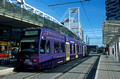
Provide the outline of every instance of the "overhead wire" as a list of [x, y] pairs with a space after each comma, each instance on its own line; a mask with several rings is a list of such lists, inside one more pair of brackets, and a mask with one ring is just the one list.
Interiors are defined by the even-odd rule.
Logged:
[[[91, 27], [91, 29], [92, 29], [94, 34], [96, 37], [96, 39], [98, 39], [95, 32], [94, 33], [93, 27], [90, 21], [85, 9], [83, 3], [82, 5], [82, 1], [71, 2], [67, 3], [62, 3], [60, 4], [60, 1], [62, 0], [59, 0], [57, 4], [52, 5], [48, 5], [41, 0], [42, 3], [48, 6], [50, 6], [59, 5], [57, 6], [65, 4], [74, 3], [80, 2], [84, 11], [85, 14], [87, 18], [88, 22]], [[60, 14], [57, 12], [52, 8], [49, 9], [51, 9], [59, 16]], [[87, 1], [88, 0], [86, 0], [86, 1]], [[58, 14], [59, 14], [59, 15], [58, 15]]]
[[[82, 3], [81, 1], [81, 3], [82, 7], [85, 14], [87, 18], [89, 25], [90, 25], [93, 32], [97, 40], [97, 38], [95, 31], [94, 33], [93, 27], [90, 21], [86, 11], [84, 5]], [[99, 42], [100, 42], [100, 41], [99, 40]]]
[[[61, 17], [58, 15], [61, 15], [52, 8], [49, 8], [54, 11], [57, 15], [57, 16]], [[48, 6], [48, 4], [47, 4], [41, 0], [40, 0], [44, 5]], [[60, 0], [57, 2], [59, 3], [60, 1]]]
[[60, 18], [59, 22], [60, 20], [60, 22], [64, 19], [68, 12], [68, 10], [67, 10], [62, 17], [63, 18]]
[[69, 2], [57, 4], [48, 5], [48, 6], [52, 6], [61, 5], [69, 4], [82, 2], [87, 1], [91, 1], [89, 0], [83, 0], [79, 1]]

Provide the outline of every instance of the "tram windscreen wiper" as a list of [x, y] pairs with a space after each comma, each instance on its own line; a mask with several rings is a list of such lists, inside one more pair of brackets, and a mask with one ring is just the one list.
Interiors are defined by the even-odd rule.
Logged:
[[21, 45], [21, 51], [24, 53], [31, 53], [29, 54], [33, 53], [36, 53], [37, 51], [37, 47], [36, 42], [22, 42]]

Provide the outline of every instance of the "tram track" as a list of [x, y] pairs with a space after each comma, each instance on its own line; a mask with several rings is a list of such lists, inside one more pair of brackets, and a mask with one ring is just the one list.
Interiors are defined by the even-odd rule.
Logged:
[[[88, 69], [90, 71], [91, 68], [90, 68], [93, 63], [95, 63], [95, 62], [97, 58], [98, 57], [88, 56], [90, 57], [80, 58], [76, 59], [65, 63], [65, 64], [57, 66], [57, 67], [46, 70], [40, 71], [39, 70], [35, 71], [27, 71], [19, 72], [15, 72], [12, 74], [5, 76], [4, 76], [1, 78], [0, 79], [14, 79], [12, 78], [17, 79], [49, 79], [47, 78], [52, 79], [64, 79], [64, 76], [67, 74], [76, 73], [74, 74], [79, 74], [81, 77], [81, 74], [84, 75], [83, 77], [82, 75], [82, 79], [84, 79], [84, 76], [85, 76], [89, 73], [87, 73]], [[83, 68], [80, 72], [79, 70], [75, 71], [70, 71], [76, 69], [76, 67], [80, 68], [82, 68], [80, 67], [85, 68], [85, 72], [83, 72], [84, 70]], [[86, 69], [86, 67], [88, 67], [87, 64], [89, 65], [89, 68]], [[79, 71], [78, 73], [76, 72]]]
[[[24, 71], [20, 72], [16, 71], [13, 71], [13, 72], [6, 74], [1, 75], [0, 78], [1, 79], [25, 79], [31, 76], [38, 74], [41, 74], [38, 72], [34, 72]], [[19, 76], [21, 77], [18, 77]]]
[[[39, 75], [43, 73], [43, 71], [46, 71], [46, 70], [42, 70], [42, 71], [41, 70], [33, 70], [33, 71], [30, 71], [28, 70], [27, 72], [32, 73], [33, 73], [24, 77], [22, 79], [29, 79], [35, 76]], [[26, 72], [26, 71], [25, 71]]]
[[[68, 70], [67, 71], [61, 74], [54, 79], [63, 79], [68, 76], [65, 76], [65, 77], [61, 77], [66, 74], [70, 76], [70, 73], [72, 75], [71, 73], [76, 73], [77, 74], [78, 73], [79, 75], [77, 79], [90, 79], [90, 77], [89, 77], [90, 75], [93, 77], [94, 76], [94, 74], [91, 75], [91, 72], [93, 72], [95, 70], [95, 65], [96, 65], [99, 59], [99, 56], [96, 57], [94, 57], [89, 60], [92, 60], [92, 61], [89, 67], [87, 68], [87, 70], [85, 71], [85, 73], [82, 72], [83, 72], [78, 70], [78, 71], [75, 71], [75, 69], [74, 69], [77, 65], [75, 67], [73, 67]], [[81, 62], [83, 62], [84, 64], [87, 64], [82, 61], [85, 61], [86, 59], [82, 60]], [[81, 74], [85, 74], [82, 77]], [[72, 77], [76, 79], [75, 77]], [[81, 63], [78, 64], [80, 66], [79, 64]], [[88, 62], [87, 62], [88, 63]], [[78, 67], [79, 68], [79, 67]], [[72, 69], [73, 69], [73, 70]], [[79, 78], [80, 77], [80, 78]], [[71, 78], [70, 79], [71, 79]]]
[[29, 75], [21, 79], [29, 79], [33, 77], [34, 76], [36, 76], [40, 74], [41, 73], [36, 73]]
[[[58, 79], [63, 76], [63, 75], [67, 73], [71, 70], [73, 69], [80, 64], [87, 60], [91, 58], [92, 57], [85, 57], [87, 58], [83, 58], [79, 60], [80, 59], [76, 59], [72, 61], [67, 63], [67, 64], [74, 63], [73, 65], [65, 69], [64, 70], [62, 73], [58, 73], [56, 77], [53, 79]], [[22, 78], [25, 79], [32, 79], [36, 76], [40, 75], [40, 73], [37, 74], [33, 75], [32, 75], [26, 78]], [[46, 73], [50, 71], [48, 70], [47, 70], [43, 72], [44, 73]], [[63, 66], [63, 65], [58, 66], [61, 67]], [[65, 63], [64, 66], [66, 66], [67, 66]], [[57, 66], [57, 68], [58, 68], [58, 67]], [[42, 74], [42, 73], [41, 73], [41, 74]]]
[[[27, 76], [21, 79], [31, 79], [41, 74], [48, 73], [55, 70], [55, 68], [60, 68], [61, 67], [62, 69], [62, 66], [66, 66], [67, 64], [76, 63], [74, 65], [65, 69], [64, 70], [62, 73], [58, 73], [56, 77], [53, 79], [58, 79], [70, 70], [76, 67], [76, 66], [90, 58], [91, 57], [85, 57], [87, 58], [78, 59], [72, 60], [74, 61], [67, 62], [67, 63], [56, 67], [48, 70], [46, 70], [42, 72], [37, 72], [33, 74]], [[80, 61], [79, 63], [77, 62]], [[57, 72], [57, 71], [56, 70], [56, 72]]]
[[[72, 69], [76, 67], [76, 66], [89, 59], [91, 57], [85, 57], [87, 58], [83, 58], [79, 60], [80, 59], [76, 59], [72, 61], [67, 63], [68, 64], [74, 62], [75, 64], [73, 66], [69, 67], [62, 72], [61, 74], [57, 74], [59, 75], [53, 79], [58, 79], [64, 75], [64, 74], [68, 72]], [[43, 71], [45, 72], [37, 73], [33, 74], [25, 77], [21, 79], [30, 79], [43, 73], [46, 73], [50, 71], [48, 70]], [[57, 67], [62, 67], [64, 65], [61, 65]], [[80, 61], [79, 63], [77, 62]], [[50, 70], [52, 70], [51, 68]], [[76, 60], [77, 60], [77, 61], [76, 62]]]
[[74, 68], [81, 63], [88, 59], [88, 57], [81, 59], [81, 61], [68, 69], [61, 74], [54, 79], [59, 79], [61, 77], [66, 73], [70, 71], [70, 70]]
[[88, 73], [88, 74], [84, 76], [84, 79], [94, 79], [95, 77], [95, 75], [97, 68], [100, 58], [100, 57], [99, 55], [97, 59], [96, 59], [94, 64], [89, 68]]

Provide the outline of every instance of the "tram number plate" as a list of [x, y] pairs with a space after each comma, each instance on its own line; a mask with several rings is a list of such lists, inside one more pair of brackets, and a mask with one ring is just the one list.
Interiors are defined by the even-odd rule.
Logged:
[[30, 60], [29, 59], [25, 59], [24, 63], [26, 63], [26, 64], [30, 62]]
[[32, 65], [32, 61], [31, 63], [29, 59], [25, 59], [24, 63], [28, 65]]
[[25, 62], [30, 62], [30, 60], [29, 59], [25, 59]]

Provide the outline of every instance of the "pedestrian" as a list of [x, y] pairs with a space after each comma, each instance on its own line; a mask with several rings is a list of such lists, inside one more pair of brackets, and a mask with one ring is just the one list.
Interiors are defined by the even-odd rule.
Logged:
[[109, 52], [109, 46], [107, 44], [106, 49], [106, 58], [108, 58]]

